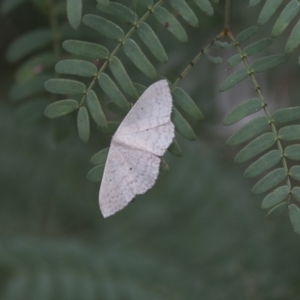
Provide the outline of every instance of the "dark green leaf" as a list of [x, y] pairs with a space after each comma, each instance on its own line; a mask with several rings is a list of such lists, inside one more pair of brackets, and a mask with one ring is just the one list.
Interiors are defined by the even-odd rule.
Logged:
[[49, 92], [59, 94], [72, 94], [70, 95], [79, 94], [84, 94], [86, 91], [86, 86], [82, 83], [78, 81], [66, 79], [49, 79], [49, 80], [45, 82], [45, 89]]
[[108, 38], [119, 41], [120, 42], [122, 41], [124, 37], [124, 33], [123, 31], [119, 26], [112, 22], [108, 20], [98, 16], [90, 14], [86, 14], [88, 15], [84, 15], [83, 19], [82, 19], [84, 24], [88, 26], [97, 31]]
[[251, 142], [247, 145], [241, 150], [240, 151], [235, 158], [234, 162], [240, 163], [244, 162], [252, 158], [268, 149], [274, 145], [276, 141], [276, 138], [274, 134], [269, 132], [262, 135], [258, 137]]
[[294, 204], [290, 204], [288, 207], [289, 211], [289, 217], [292, 224], [293, 228], [296, 233], [300, 234], [300, 211], [299, 207]]
[[256, 54], [265, 49], [272, 44], [273, 40], [272, 38], [267, 38], [260, 40], [244, 48], [243, 52], [248, 56], [252, 56], [252, 55]]
[[80, 108], [77, 115], [77, 125], [79, 138], [84, 142], [87, 142], [89, 139], [90, 133], [90, 129], [89, 116], [86, 108], [84, 107], [80, 107]]
[[251, 178], [259, 175], [273, 167], [281, 160], [282, 156], [279, 150], [272, 150], [261, 157], [253, 163], [245, 170], [244, 175], [247, 178]]
[[281, 13], [276, 22], [272, 30], [272, 36], [275, 37], [279, 36], [286, 28], [292, 21], [295, 18], [299, 11], [300, 10], [299, 3], [297, 0], [291, 0], [286, 6]]
[[288, 203], [284, 202], [282, 203], [281, 203], [277, 205], [270, 210], [266, 216], [269, 217], [275, 217], [281, 214], [286, 210], [287, 204]]
[[144, 43], [149, 49], [158, 61], [162, 62], [166, 62], [168, 58], [164, 48], [160, 42], [156, 34], [155, 33], [148, 24], [143, 22], [138, 27], [137, 32], [139, 36]]
[[41, 74], [41, 75], [33, 77], [33, 78], [29, 80], [19, 84], [15, 84], [12, 88], [10, 92], [10, 96], [13, 101], [20, 101], [38, 94], [45, 92], [44, 86], [45, 82], [51, 78], [53, 76], [50, 74]]
[[198, 20], [194, 12], [193, 11], [186, 2], [185, 0], [169, 0], [169, 2], [170, 6], [178, 12], [186, 22], [192, 26], [197, 27], [198, 27]]
[[293, 179], [300, 181], [300, 166], [294, 166], [290, 169], [289, 174]]
[[104, 170], [105, 165], [103, 163], [102, 165], [98, 165], [93, 168], [88, 172], [87, 177], [88, 180], [94, 182], [100, 182], [102, 178]]
[[250, 27], [246, 29], [240, 33], [236, 36], [236, 40], [240, 43], [242, 43], [249, 39], [250, 38], [257, 32], [258, 28], [257, 26], [253, 26], [251, 27]]
[[82, 0], [67, 0], [67, 14], [68, 20], [70, 24], [75, 30], [80, 26], [82, 15]]
[[97, 76], [98, 70], [96, 66], [92, 63], [83, 60], [73, 59], [68, 59], [60, 61], [56, 64], [55, 69], [57, 73], [63, 74], [78, 75], [76, 76], [90, 77]]
[[120, 124], [120, 122], [116, 122], [111, 121], [107, 122], [107, 127], [102, 127], [98, 126], [97, 128], [102, 132], [103, 132], [112, 136], [116, 131], [118, 128]]
[[157, 74], [155, 69], [151, 63], [144, 54], [140, 48], [136, 43], [136, 42], [131, 39], [127, 39], [123, 45], [123, 49], [125, 53], [129, 58], [136, 66], [137, 68], [147, 76], [153, 79], [157, 78]]
[[100, 86], [108, 97], [121, 109], [126, 112], [128, 112], [130, 108], [130, 105], [123, 94], [108, 75], [104, 73], [101, 73], [98, 79], [99, 83]]
[[203, 115], [195, 103], [184, 90], [178, 87], [176, 87], [172, 92], [173, 98], [175, 103], [186, 113], [193, 118], [197, 120], [201, 120], [203, 119]]
[[224, 118], [223, 123], [225, 125], [229, 125], [233, 124], [250, 115], [262, 109], [264, 104], [262, 100], [259, 98], [255, 98], [246, 101], [237, 106], [235, 109]]
[[240, 54], [236, 54], [234, 55], [230, 58], [227, 61], [227, 62], [229, 66], [229, 68], [233, 68], [237, 66], [242, 60], [242, 56]]
[[300, 140], [300, 125], [289, 125], [291, 126], [287, 126], [280, 129], [278, 133], [278, 137], [283, 140], [291, 141], [296, 140]]
[[79, 106], [77, 101], [75, 100], [68, 99], [64, 100], [61, 100], [53, 103], [47, 106], [44, 112], [44, 115], [49, 118], [54, 118], [62, 116], [70, 113], [77, 109]]
[[29, 54], [33, 52], [41, 49], [49, 45], [52, 41], [52, 34], [50, 29], [37, 29], [21, 36], [10, 45], [6, 53], [6, 57], [9, 62], [13, 63], [23, 58]]
[[276, 205], [285, 200], [288, 196], [290, 191], [288, 186], [285, 185], [277, 188], [272, 192], [267, 195], [263, 200], [261, 206], [262, 209], [268, 209]]
[[112, 2], [108, 5], [104, 5], [98, 4], [97, 7], [99, 10], [105, 13], [112, 15], [117, 18], [124, 22], [131, 24], [136, 24], [138, 18], [135, 12], [134, 12], [130, 9], [127, 7], [119, 3]]
[[110, 0], [97, 0], [98, 3], [103, 6], [107, 6], [110, 5]]
[[108, 156], [109, 148], [105, 148], [98, 152], [93, 155], [90, 160], [91, 163], [97, 165], [101, 165], [105, 164], [107, 157]]
[[275, 122], [284, 123], [295, 121], [300, 119], [300, 106], [296, 106], [298, 107], [291, 107], [278, 110], [273, 114], [272, 118]]
[[285, 148], [284, 152], [284, 156], [292, 160], [296, 160], [299, 161], [300, 159], [300, 145], [298, 144], [296, 145], [292, 145]]
[[153, 6], [153, 0], [136, 0], [138, 3], [144, 6], [149, 9], [151, 9]]
[[293, 52], [300, 44], [300, 19], [294, 27], [289, 37], [285, 47], [285, 53], [287, 53], [288, 54]]
[[147, 87], [143, 85], [138, 83], [134, 83], [134, 85], [137, 91], [139, 96], [141, 96], [147, 88]]
[[107, 124], [106, 119], [99, 102], [97, 96], [93, 90], [90, 90], [87, 94], [87, 104], [92, 117], [97, 124], [101, 127], [107, 127]]
[[171, 118], [178, 133], [188, 140], [194, 141], [195, 139], [196, 141], [196, 136], [193, 130], [188, 123], [182, 116], [174, 106], [171, 117]]
[[233, 73], [226, 78], [222, 83], [220, 87], [220, 91], [224, 91], [227, 90], [245, 79], [249, 76], [248, 70], [245, 68], [238, 70]]
[[154, 9], [153, 14], [155, 18], [156, 18], [158, 22], [167, 27], [167, 30], [171, 32], [178, 40], [182, 42], [186, 42], [188, 41], [188, 37], [184, 29], [180, 23], [179, 23], [175, 17], [164, 8], [160, 6], [158, 6]]
[[62, 45], [65, 50], [72, 54], [82, 56], [87, 58], [96, 59], [107, 59], [109, 55], [109, 51], [104, 47], [100, 45], [93, 43], [76, 40], [65, 40]]
[[262, 1], [260, 0], [250, 0], [249, 6], [254, 6], [260, 3]]
[[289, 58], [289, 56], [285, 54], [281, 54], [277, 55], [273, 55], [261, 58], [252, 64], [251, 69], [255, 72], [262, 72], [275, 67], [286, 62]]
[[168, 151], [175, 156], [180, 157], [182, 156], [182, 151], [177, 141], [174, 139], [171, 145], [169, 146]]
[[296, 200], [300, 202], [300, 187], [294, 187], [292, 190], [292, 194]]
[[127, 112], [128, 114], [128, 109], [120, 108], [115, 102], [111, 101], [110, 100], [107, 104], [107, 106], [108, 110], [114, 113], [122, 116], [126, 116]]
[[138, 98], [138, 94], [128, 74], [121, 61], [115, 56], [113, 56], [109, 61], [109, 67], [112, 73], [126, 94], [136, 99]]
[[265, 24], [276, 11], [277, 9], [283, 1], [284, 0], [266, 0], [266, 1], [260, 14], [258, 20], [258, 24], [261, 25]]
[[287, 175], [284, 169], [283, 168], [279, 168], [277, 169], [276, 169], [264, 177], [255, 184], [252, 190], [253, 193], [256, 194], [263, 193], [267, 191], [275, 186], [281, 182], [285, 179]]
[[269, 125], [269, 121], [267, 117], [265, 116], [261, 116], [253, 119], [236, 131], [232, 136], [228, 138], [227, 143], [227, 144], [232, 145], [238, 145], [248, 140], [262, 131]]
[[199, 8], [206, 14], [210, 16], [212, 16], [214, 12], [210, 2], [208, 1], [210, 0], [194, 0], [194, 1]]

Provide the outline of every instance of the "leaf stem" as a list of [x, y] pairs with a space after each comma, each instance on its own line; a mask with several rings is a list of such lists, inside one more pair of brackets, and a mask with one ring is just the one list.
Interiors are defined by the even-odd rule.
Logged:
[[230, 0], [226, 0], [225, 5], [225, 20], [224, 27], [226, 31], [229, 30], [230, 18]]

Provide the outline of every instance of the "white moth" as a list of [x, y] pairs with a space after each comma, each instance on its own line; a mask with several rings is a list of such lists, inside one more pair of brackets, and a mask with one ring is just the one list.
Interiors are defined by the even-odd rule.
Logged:
[[158, 176], [161, 157], [165, 152], [171, 143], [174, 137], [174, 126], [170, 119], [172, 108], [172, 98], [167, 80], [161, 80], [151, 85], [141, 96], [124, 119], [118, 128], [112, 139], [102, 179], [99, 195], [99, 201], [101, 212], [105, 218], [124, 208], [136, 195], [144, 193], [153, 186]]

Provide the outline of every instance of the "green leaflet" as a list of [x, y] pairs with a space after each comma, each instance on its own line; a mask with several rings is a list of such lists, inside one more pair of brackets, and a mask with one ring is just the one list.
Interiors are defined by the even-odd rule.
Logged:
[[299, 234], [300, 234], [300, 211], [299, 207], [298, 207], [294, 204], [290, 204], [288, 207], [289, 212], [289, 216], [290, 220], [295, 232]]
[[92, 59], [107, 59], [109, 55], [109, 51], [104, 47], [100, 45], [93, 43], [83, 41], [75, 40], [65, 40], [62, 45], [65, 50], [72, 54], [81, 56]]
[[244, 48], [243, 52], [248, 56], [251, 56], [258, 53], [263, 50], [270, 46], [272, 44], [273, 40], [272, 38], [266, 38], [261, 40], [260, 40], [251, 44]]
[[212, 16], [214, 12], [213, 9], [213, 8], [210, 2], [208, 1], [210, 0], [194, 0], [195, 4], [206, 14], [210, 16]]
[[289, 58], [289, 56], [284, 54], [280, 54], [278, 55], [273, 55], [261, 58], [252, 64], [251, 69], [252, 70], [257, 73], [258, 72], [262, 72], [275, 67], [281, 64], [286, 62]]
[[168, 58], [168, 57], [163, 46], [155, 33], [148, 24], [143, 22], [138, 27], [137, 32], [139, 36], [143, 42], [148, 48], [159, 62], [166, 62]]
[[223, 123], [225, 125], [229, 125], [233, 124], [250, 115], [262, 109], [264, 104], [262, 100], [259, 98], [255, 98], [246, 101], [237, 106], [235, 109], [224, 118]]
[[180, 157], [182, 156], [182, 151], [177, 141], [176, 140], [175, 138], [172, 143], [169, 147], [168, 150], [171, 154], [175, 156]]
[[298, 145], [292, 145], [285, 148], [284, 152], [284, 156], [292, 160], [296, 160], [299, 161], [300, 159], [300, 144], [296, 144]]
[[153, 14], [157, 21], [167, 28], [167, 30], [171, 32], [178, 40], [182, 42], [186, 42], [188, 41], [188, 37], [183, 27], [182, 26], [173, 15], [164, 8], [160, 6], [159, 6], [154, 9]]
[[188, 140], [192, 141], [196, 140], [196, 136], [193, 130], [188, 123], [182, 116], [179, 112], [174, 106], [173, 109], [171, 117], [172, 121], [174, 124], [175, 128], [180, 135], [181, 135]]
[[120, 42], [122, 41], [124, 37], [124, 33], [122, 29], [119, 26], [112, 22], [108, 20], [98, 16], [90, 14], [85, 14], [82, 20], [84, 24], [99, 32], [101, 34], [105, 36], [110, 39], [116, 40]]
[[266, 1], [260, 14], [258, 18], [258, 24], [261, 25], [265, 24], [272, 16], [283, 1], [284, 0], [266, 0]]
[[102, 89], [107, 96], [122, 110], [125, 112], [128, 112], [130, 108], [130, 104], [129, 103], [119, 89], [108, 75], [104, 73], [101, 73], [98, 79], [99, 84]]
[[132, 10], [125, 6], [119, 3], [112, 2], [108, 5], [104, 5], [98, 4], [96, 8], [105, 13], [112, 15], [117, 18], [124, 22], [131, 24], [136, 24], [138, 18], [135, 12], [132, 11]]
[[292, 190], [292, 194], [296, 200], [300, 202], [300, 187], [294, 187]]
[[105, 164], [101, 164], [103, 165], [98, 165], [93, 168], [88, 172], [87, 177], [88, 180], [94, 182], [100, 182], [102, 178], [104, 170]]
[[44, 112], [44, 115], [49, 118], [56, 118], [70, 113], [77, 109], [79, 106], [77, 101], [76, 100], [66, 99], [67, 100], [63, 100], [57, 101], [47, 106]]
[[71, 95], [78, 94], [84, 94], [86, 91], [86, 86], [82, 83], [78, 81], [66, 79], [49, 79], [49, 80], [45, 82], [45, 89], [49, 92], [59, 94], [66, 94], [64, 95], [71, 94]]
[[147, 76], [153, 79], [154, 79], [158, 76], [154, 67], [144, 54], [140, 48], [136, 43], [136, 42], [131, 39], [126, 39], [126, 40], [123, 46], [123, 50], [130, 60], [134, 63], [137, 68]]
[[274, 134], [269, 132], [262, 135], [258, 137], [244, 147], [236, 156], [234, 160], [235, 162], [240, 163], [244, 162], [254, 157], [268, 149], [274, 145], [276, 141], [276, 138]]
[[260, 3], [262, 1], [260, 0], [250, 0], [249, 5], [250, 6], [254, 6]]
[[279, 150], [272, 150], [261, 157], [253, 163], [245, 170], [244, 175], [247, 178], [251, 178], [259, 175], [273, 167], [281, 160], [282, 156]]
[[60, 74], [65, 74], [81, 76], [86, 77], [92, 77], [97, 76], [98, 70], [96, 66], [92, 63], [83, 60], [73, 59], [67, 59], [61, 61], [57, 63], [55, 67], [55, 71]]
[[109, 101], [106, 106], [107, 106], [108, 110], [114, 113], [122, 116], [126, 116], [126, 114], [127, 114], [129, 110], [128, 109], [120, 108], [115, 102], [111, 101]]
[[275, 186], [281, 182], [286, 178], [286, 173], [284, 169], [282, 168], [278, 168], [268, 174], [256, 183], [253, 188], [252, 191], [254, 194], [258, 194], [263, 193], [267, 191]]
[[9, 47], [6, 53], [6, 58], [10, 63], [14, 63], [25, 57], [29, 54], [45, 47], [52, 42], [52, 35], [50, 29], [37, 29], [23, 35], [14, 41]]
[[300, 166], [294, 166], [290, 169], [289, 174], [293, 179], [294, 179], [298, 181], [300, 181]]
[[248, 140], [263, 130], [269, 125], [269, 121], [267, 117], [265, 116], [261, 116], [255, 118], [251, 120], [236, 131], [232, 136], [228, 138], [227, 143], [229, 145], [238, 145]]
[[125, 93], [131, 97], [136, 99], [138, 98], [138, 94], [128, 74], [121, 61], [115, 56], [113, 56], [109, 61], [109, 67], [112, 73], [118, 82]]
[[153, 4], [153, 0], [136, 0], [137, 2], [150, 10], [152, 8]]
[[285, 47], [285, 53], [288, 54], [293, 52], [300, 44], [300, 19], [294, 27], [289, 37]]
[[67, 0], [67, 14], [68, 20], [70, 24], [75, 30], [80, 26], [82, 15], [82, 0]]
[[272, 118], [275, 122], [284, 123], [295, 121], [300, 119], [300, 106], [296, 106], [298, 107], [291, 107], [278, 110], [273, 114]]
[[109, 121], [108, 123], [107, 121], [107, 127], [103, 127], [97, 126], [97, 127], [100, 131], [110, 135], [112, 136], [116, 131], [118, 128], [120, 124], [120, 122]]
[[227, 62], [229, 66], [229, 68], [233, 68], [237, 66], [242, 60], [242, 56], [240, 54], [236, 54], [234, 55], [227, 60]]
[[266, 216], [269, 217], [275, 217], [283, 213], [285, 210], [287, 206], [286, 202], [282, 202], [284, 203], [281, 203], [277, 205], [270, 210]]
[[272, 37], [276, 37], [280, 35], [292, 21], [296, 16], [298, 13], [300, 9], [299, 4], [297, 0], [291, 0], [286, 6], [281, 13], [276, 22], [272, 30]]
[[267, 195], [263, 200], [261, 206], [262, 209], [268, 209], [276, 205], [285, 200], [288, 196], [290, 191], [288, 186], [285, 185], [277, 188], [272, 192]]
[[77, 115], [77, 126], [79, 138], [84, 142], [87, 142], [89, 139], [90, 133], [90, 129], [89, 116], [86, 108], [84, 107], [80, 107], [80, 108]]
[[193, 118], [197, 120], [201, 120], [203, 119], [203, 115], [195, 103], [184, 90], [178, 87], [176, 87], [172, 92], [173, 98], [175, 103], [186, 113]]
[[285, 140], [289, 141], [298, 140], [300, 139], [300, 125], [292, 125], [284, 127], [279, 130], [278, 135], [279, 139]]
[[249, 74], [247, 69], [245, 68], [238, 70], [229, 75], [222, 83], [220, 87], [220, 91], [225, 91], [247, 78]]
[[46, 81], [50, 79], [53, 75], [51, 74], [42, 74], [37, 76], [36, 76], [27, 81], [23, 82], [22, 83], [13, 85], [12, 90], [11, 88], [10, 94], [11, 100], [16, 101], [20, 101], [38, 94], [45, 92], [44, 85]]
[[169, 2], [170, 6], [178, 12], [186, 22], [192, 26], [197, 27], [199, 26], [198, 20], [194, 12], [193, 11], [186, 2], [185, 0], [169, 0]]
[[91, 163], [97, 165], [101, 165], [105, 164], [107, 157], [108, 156], [109, 148], [105, 148], [98, 152], [93, 155], [90, 160]]
[[143, 94], [147, 87], [143, 85], [138, 83], [134, 83], [134, 85], [137, 91], [139, 96], [141, 96]]
[[257, 26], [254, 26], [250, 27], [246, 29], [237, 35], [236, 38], [237, 42], [242, 43], [249, 39], [250, 38], [257, 32], [258, 28]]
[[97, 0], [98, 3], [103, 6], [108, 6], [110, 4], [110, 0]]
[[89, 90], [86, 97], [87, 105], [92, 116], [92, 117], [96, 123], [98, 125], [101, 127], [107, 127], [107, 122], [104, 114], [101, 107], [98, 99], [97, 96], [93, 90]]

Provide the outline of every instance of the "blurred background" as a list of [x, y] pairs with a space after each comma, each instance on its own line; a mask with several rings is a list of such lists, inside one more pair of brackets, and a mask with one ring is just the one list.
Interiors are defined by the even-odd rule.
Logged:
[[[50, 27], [49, 10], [54, 1], [3, 1], [0, 19], [0, 253], [0, 300], [79, 299], [159, 299], [243, 299], [247, 300], [274, 299], [300, 299], [300, 258], [299, 254], [300, 238], [293, 231], [286, 214], [274, 219], [267, 219], [260, 207], [262, 197], [250, 194], [254, 182], [242, 177], [245, 167], [232, 163], [237, 150], [225, 145], [226, 139], [235, 129], [222, 127], [222, 119], [238, 103], [255, 96], [253, 88], [248, 82], [239, 85], [224, 94], [218, 94], [219, 85], [228, 74], [226, 63], [215, 65], [205, 58], [199, 62], [181, 84], [206, 116], [202, 124], [189, 120], [197, 135], [197, 141], [191, 142], [176, 136], [184, 155], [179, 159], [167, 153], [165, 157], [171, 171], [161, 173], [154, 188], [137, 198], [132, 204], [108, 219], [103, 219], [98, 206], [99, 183], [88, 182], [85, 175], [92, 167], [89, 161], [93, 154], [109, 145], [110, 136], [101, 134], [92, 123], [92, 136], [88, 143], [81, 142], [77, 136], [75, 115], [50, 120], [43, 117], [43, 110], [52, 100], [50, 95], [42, 91], [33, 97], [22, 97], [26, 91], [17, 88], [40, 70], [23, 67], [28, 57], [21, 58], [15, 62], [10, 61], [7, 52], [12, 42], [30, 30]], [[150, 23], [162, 39], [170, 60], [164, 65], [156, 64], [159, 74], [173, 81], [195, 55], [223, 29], [223, 4], [221, 0], [212, 18], [198, 10], [199, 28], [192, 28], [183, 23], [191, 41], [185, 44], [180, 43], [153, 19]], [[299, 67], [296, 55], [287, 64], [258, 77], [271, 110], [292, 105], [299, 105]], [[235, 34], [256, 23], [261, 6], [249, 8], [248, 1], [232, 1], [231, 27]], [[94, 41], [113, 49], [116, 43], [108, 41], [82, 25], [76, 32], [68, 26], [64, 11], [65, 3], [61, 0], [58, 21], [61, 31], [60, 39], [73, 38]], [[152, 83], [125, 59], [131, 79], [146, 85]], [[278, 39], [263, 54], [282, 53], [284, 37]], [[214, 49], [211, 53], [225, 60], [234, 54], [234, 49]], [[84, 4], [84, 13], [99, 13], [95, 8], [96, 1], [88, 0]], [[268, 37], [276, 16], [265, 26], [261, 27], [258, 36]], [[127, 1], [127, 5], [141, 15], [142, 8], [133, 1]], [[53, 64], [42, 70], [43, 76], [54, 76]], [[47, 53], [53, 52], [53, 44], [41, 49]], [[108, 119], [115, 120], [116, 116], [107, 112]], [[60, 50], [61, 59], [67, 54]]]

